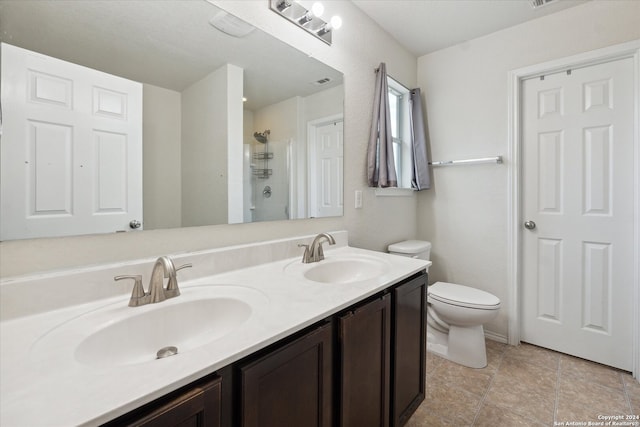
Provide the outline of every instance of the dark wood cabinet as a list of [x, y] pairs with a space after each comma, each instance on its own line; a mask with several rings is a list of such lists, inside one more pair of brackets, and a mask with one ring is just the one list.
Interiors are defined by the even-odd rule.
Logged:
[[213, 376], [196, 384], [180, 390], [132, 412], [109, 423], [105, 426], [167, 427], [221, 427], [221, 405], [222, 378], [218, 376]]
[[247, 364], [240, 366], [240, 419], [242, 427], [329, 427], [333, 425], [333, 335], [330, 322], [290, 342]]
[[341, 371], [340, 384], [340, 409], [339, 424], [343, 427], [379, 426], [384, 427], [389, 426], [390, 384], [391, 302], [391, 295], [385, 295], [341, 316], [339, 320], [340, 360]]
[[404, 425], [415, 411], [425, 397], [426, 329], [426, 275], [421, 275], [393, 289], [393, 341], [392, 346], [393, 352], [392, 361], [392, 425], [396, 427]]

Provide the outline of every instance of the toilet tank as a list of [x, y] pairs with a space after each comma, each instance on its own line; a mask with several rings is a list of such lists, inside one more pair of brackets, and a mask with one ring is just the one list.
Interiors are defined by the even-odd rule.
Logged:
[[388, 245], [388, 252], [392, 254], [426, 260], [430, 260], [431, 243], [429, 241], [413, 240], [408, 240]]

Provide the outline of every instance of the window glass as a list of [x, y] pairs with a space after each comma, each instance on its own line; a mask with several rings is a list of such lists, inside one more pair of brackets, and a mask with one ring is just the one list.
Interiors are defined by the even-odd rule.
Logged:
[[399, 128], [398, 124], [399, 104], [399, 98], [397, 94], [391, 89], [389, 89], [388, 97], [389, 97], [390, 116], [391, 122], [391, 130], [393, 139], [398, 137], [398, 132]]
[[393, 141], [394, 162], [398, 179], [398, 187], [409, 188], [411, 179], [410, 174], [411, 168], [410, 164], [411, 160], [410, 137], [409, 120], [408, 116], [409, 112], [409, 90], [401, 84], [390, 77], [387, 77], [391, 125], [391, 130]]

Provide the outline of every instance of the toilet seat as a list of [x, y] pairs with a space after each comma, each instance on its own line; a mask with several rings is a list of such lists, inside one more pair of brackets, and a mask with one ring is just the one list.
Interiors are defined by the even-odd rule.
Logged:
[[437, 282], [427, 288], [428, 297], [447, 304], [470, 308], [488, 310], [495, 310], [500, 308], [500, 300], [495, 295], [478, 289], [456, 284], [444, 282]]

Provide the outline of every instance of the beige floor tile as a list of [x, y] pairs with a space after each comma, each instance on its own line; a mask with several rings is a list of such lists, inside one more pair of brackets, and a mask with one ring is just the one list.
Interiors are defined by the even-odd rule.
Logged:
[[630, 398], [631, 410], [631, 414], [638, 415], [640, 415], [640, 398]]
[[489, 404], [482, 405], [482, 407], [474, 423], [474, 427], [494, 427], [498, 426], [521, 427], [542, 427], [546, 425], [537, 421], [524, 417], [514, 412]]
[[627, 414], [631, 410], [627, 401], [624, 391], [604, 386], [590, 381], [577, 379], [569, 376], [566, 376], [561, 373], [559, 384], [558, 397], [558, 406], [563, 407], [571, 405], [578, 406], [587, 407], [596, 414], [616, 414], [614, 413]]
[[426, 356], [426, 374], [429, 375], [433, 373], [436, 369], [445, 359], [442, 358], [438, 356], [433, 353], [427, 351]]
[[496, 377], [501, 379], [506, 378], [519, 383], [525, 386], [529, 389], [534, 389], [543, 394], [554, 394], [556, 389], [558, 372], [534, 364], [530, 364], [526, 360], [519, 358], [505, 358], [502, 363]]
[[558, 400], [555, 420], [568, 426], [570, 422], [578, 423], [599, 422], [598, 415], [612, 415], [612, 413], [602, 413], [600, 408], [595, 405], [589, 405], [585, 406], [583, 402], [570, 399], [565, 396], [560, 396]]
[[557, 370], [559, 364], [560, 354], [556, 352], [526, 343], [523, 343], [517, 346], [510, 346], [505, 352], [504, 359], [520, 359], [530, 364], [532, 364], [551, 370]]
[[632, 375], [625, 373], [621, 374], [621, 375], [624, 386], [627, 394], [631, 399], [635, 399], [640, 400], [640, 382], [636, 379], [632, 377]]
[[[460, 425], [455, 421], [453, 421], [450, 417], [442, 418], [434, 414], [428, 409], [425, 401], [418, 408], [414, 414], [405, 425], [405, 427], [457, 427]], [[466, 425], [470, 425], [470, 423]]]
[[452, 421], [459, 425], [471, 425], [477, 412], [481, 399], [481, 397], [452, 386], [443, 381], [439, 378], [436, 378], [427, 383], [427, 391], [424, 404], [425, 410], [429, 411], [431, 415]]
[[488, 364], [485, 369], [487, 369], [495, 371], [499, 366], [507, 349], [509, 346], [506, 344], [491, 340], [486, 340], [486, 346], [487, 360]]
[[585, 380], [616, 389], [623, 390], [624, 386], [622, 382], [621, 372], [613, 368], [572, 356], [562, 355], [560, 359], [560, 369], [561, 375], [571, 378]]
[[410, 427], [508, 427], [529, 426], [533, 427], [552, 426], [554, 422], [581, 422], [598, 421], [598, 415], [626, 414], [640, 414], [640, 384], [627, 373], [528, 344], [515, 347], [487, 340], [488, 367], [481, 369], [466, 368], [448, 361], [432, 353], [427, 353], [427, 397], [406, 425]]
[[494, 350], [503, 353], [506, 351], [509, 346], [510, 345], [506, 344], [496, 341], [487, 339], [486, 342], [485, 340], [487, 350]]
[[468, 392], [482, 397], [487, 391], [494, 372], [485, 368], [481, 369], [476, 369], [470, 368], [445, 360], [438, 368], [437, 377], [451, 386], [459, 388]]
[[[515, 369], [503, 369], [502, 364], [495, 376], [485, 399], [485, 402], [517, 413], [526, 418], [538, 421], [544, 424], [552, 423], [555, 407], [555, 383], [551, 377], [545, 377], [541, 375], [537, 377], [530, 371], [526, 373]], [[546, 372], [543, 368], [535, 367], [539, 372]], [[508, 363], [505, 359], [502, 363]]]
[[484, 369], [493, 373], [497, 370], [501, 363], [504, 357], [504, 351], [502, 351], [487, 347], [486, 353], [487, 355], [487, 365]]
[[626, 393], [630, 401], [631, 407], [631, 413], [636, 415], [640, 415], [640, 383], [629, 374], [622, 374], [623, 384], [624, 382]]

